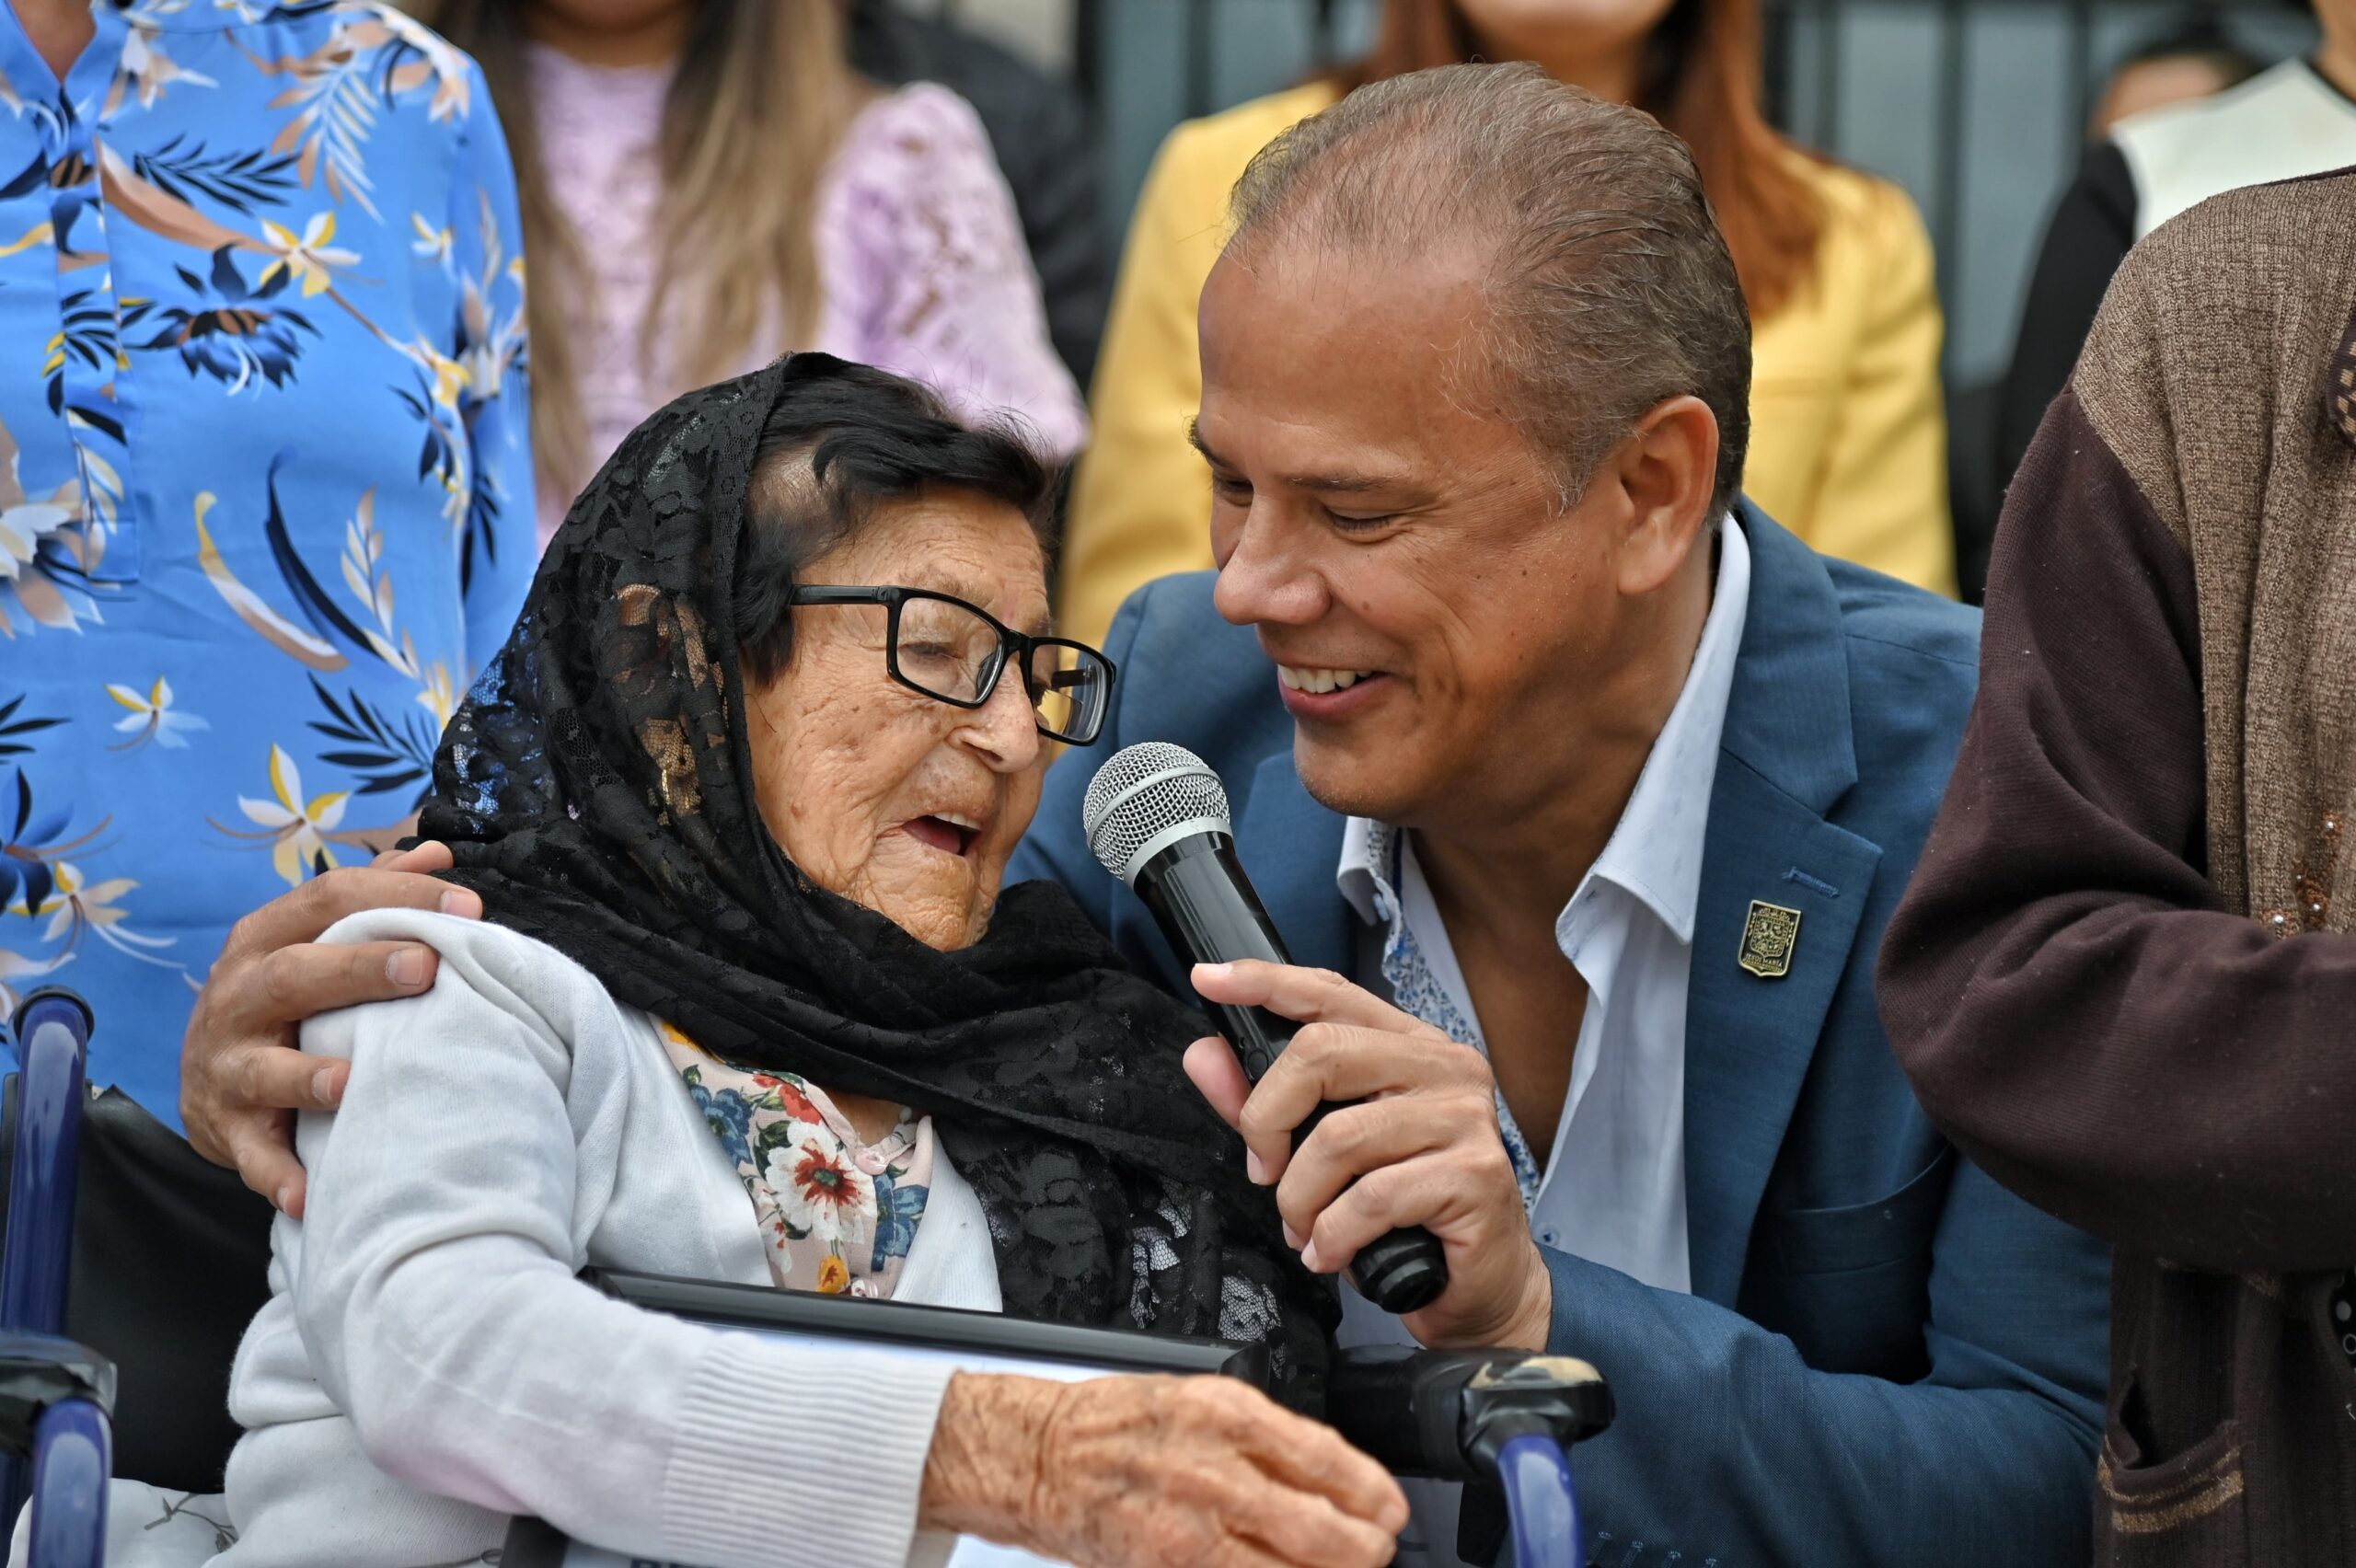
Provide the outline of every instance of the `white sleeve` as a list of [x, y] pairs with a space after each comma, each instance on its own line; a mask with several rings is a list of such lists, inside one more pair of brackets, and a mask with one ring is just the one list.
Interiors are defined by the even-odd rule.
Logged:
[[921, 1477], [949, 1371], [872, 1354], [810, 1351], [689, 1323], [617, 1302], [574, 1278], [605, 1200], [595, 1175], [626, 1156], [630, 1094], [625, 1023], [606, 997], [544, 948], [438, 917], [381, 914], [348, 922], [331, 940], [423, 939], [444, 953], [430, 993], [312, 1020], [303, 1030], [306, 1051], [351, 1057], [353, 1068], [340, 1113], [302, 1117], [296, 1144], [311, 1177], [290, 1286], [310, 1365], [375, 1464], [409, 1484], [502, 1512], [538, 1515], [578, 1539], [637, 1557], [726, 1568], [900, 1568], [911, 1549]]
[[987, 132], [971, 106], [944, 86], [918, 82], [875, 103], [860, 118], [837, 162], [825, 199], [849, 238], [830, 284], [861, 292], [860, 360], [930, 384], [967, 417], [1005, 410], [1027, 421], [1041, 447], [1058, 461], [1072, 457], [1087, 441], [1085, 399], [1054, 348], [1039, 279], [1026, 245], [1013, 193], [997, 164]]

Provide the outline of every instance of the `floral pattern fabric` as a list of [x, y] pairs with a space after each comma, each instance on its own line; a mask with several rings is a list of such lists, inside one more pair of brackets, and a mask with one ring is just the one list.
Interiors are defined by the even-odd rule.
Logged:
[[766, 1243], [771, 1275], [780, 1286], [824, 1294], [890, 1297], [922, 1217], [931, 1182], [935, 1153], [931, 1119], [903, 1111], [901, 1124], [880, 1143], [867, 1144], [825, 1093], [796, 1075], [753, 1072], [722, 1062], [668, 1023], [661, 1026], [666, 1051], [745, 1183]]
[[[1395, 1006], [1444, 1033], [1454, 1042], [1486, 1051], [1480, 1035], [1438, 977], [1407, 920], [1399, 893], [1403, 843], [1398, 829], [1377, 824], [1370, 837], [1369, 871], [1376, 894], [1376, 906], [1389, 920], [1380, 966]], [[1542, 1173], [1501, 1091], [1493, 1094], [1501, 1135], [1526, 1212], [1535, 1209], [1542, 1188]]]
[[97, 0], [95, 39], [59, 82], [7, 7], [0, 6], [0, 1006], [49, 979], [77, 986], [98, 1009], [91, 1070], [168, 1120], [177, 1118], [177, 1058], [191, 998], [233, 919], [312, 875], [368, 857], [400, 836], [427, 788], [433, 748], [475, 669], [505, 639], [534, 563], [520, 236], [512, 173], [487, 90], [472, 63], [390, 6], [340, 0]]

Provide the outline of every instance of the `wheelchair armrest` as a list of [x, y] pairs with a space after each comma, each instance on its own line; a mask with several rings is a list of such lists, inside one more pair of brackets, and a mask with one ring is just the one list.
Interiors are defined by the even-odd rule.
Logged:
[[0, 1334], [0, 1444], [13, 1456], [10, 1469], [21, 1477], [28, 1458], [30, 1461], [29, 1536], [32, 1568], [102, 1568], [112, 1446], [110, 1424], [116, 1378], [112, 1364], [87, 1348], [51, 1335]]
[[52, 1335], [63, 1328], [71, 1252], [90, 1012], [78, 995], [59, 986], [37, 990], [24, 1000], [14, 1018], [19, 1067], [5, 1247], [0, 1249], [0, 1331]]
[[111, 1451], [110, 1424], [106, 1415], [88, 1400], [72, 1399], [52, 1404], [40, 1414], [37, 1428], [29, 1521], [29, 1568], [105, 1568]]
[[1326, 1418], [1343, 1435], [1397, 1475], [1465, 1482], [1459, 1513], [1458, 1556], [1466, 1562], [1494, 1562], [1511, 1522], [1519, 1568], [1583, 1562], [1583, 1537], [1564, 1450], [1606, 1429], [1614, 1415], [1611, 1390], [1594, 1366], [1576, 1358], [1518, 1351], [1440, 1351], [1380, 1345], [1343, 1351], [1328, 1381]]
[[1517, 1351], [1442, 1351], [1376, 1345], [1344, 1351], [1337, 1359], [1327, 1386], [1327, 1419], [1343, 1435], [1396, 1474], [1467, 1482], [1493, 1481], [1504, 1444], [1517, 1435], [1542, 1434], [1566, 1447], [1605, 1430], [1614, 1414], [1610, 1387], [1591, 1365], [1575, 1358]]
[[69, 1277], [90, 1011], [78, 996], [63, 988], [43, 988], [24, 998], [13, 1020], [19, 1069], [16, 1077], [5, 1241], [0, 1241], [0, 1332], [22, 1353], [16, 1361], [0, 1360], [0, 1518], [13, 1522], [30, 1491], [29, 1466], [36, 1423], [45, 1409], [87, 1397], [58, 1389], [71, 1387], [71, 1369], [81, 1365], [105, 1367], [106, 1404], [112, 1404], [112, 1368], [101, 1359], [53, 1337], [63, 1327]]
[[112, 1414], [117, 1372], [110, 1360], [87, 1347], [51, 1334], [0, 1333], [0, 1448], [23, 1457], [32, 1453], [36, 1432], [46, 1411], [66, 1401], [84, 1401], [104, 1417]]

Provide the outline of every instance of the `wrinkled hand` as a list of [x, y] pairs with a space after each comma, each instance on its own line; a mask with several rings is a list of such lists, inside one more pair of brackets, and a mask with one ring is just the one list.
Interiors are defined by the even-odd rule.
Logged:
[[[1422, 1225], [1443, 1243], [1450, 1282], [1438, 1301], [1401, 1320], [1420, 1342], [1433, 1347], [1545, 1349], [1552, 1314], [1552, 1281], [1534, 1243], [1496, 1116], [1495, 1079], [1484, 1056], [1331, 972], [1246, 961], [1195, 967], [1194, 984], [1211, 1001], [1261, 1007], [1303, 1025], [1256, 1087], [1250, 1085], [1226, 1040], [1198, 1040], [1186, 1053], [1185, 1070], [1217, 1112], [1243, 1136], [1253, 1180], [1273, 1183], [1288, 1237], [1312, 1272], [1337, 1273], [1366, 1245], [1392, 1229]], [[1330, 1114], [1296, 1151], [1294, 1130], [1324, 1101], [1354, 1102]]]
[[208, 1159], [237, 1170], [245, 1182], [292, 1217], [302, 1215], [306, 1178], [293, 1149], [292, 1119], [298, 1109], [331, 1109], [341, 1101], [350, 1063], [306, 1057], [297, 1047], [298, 1025], [309, 1016], [344, 1007], [418, 994], [433, 984], [438, 955], [421, 943], [382, 942], [353, 946], [319, 946], [318, 935], [348, 915], [374, 908], [408, 907], [479, 918], [481, 903], [474, 893], [434, 880], [454, 862], [446, 847], [428, 842], [410, 851], [381, 854], [371, 868], [328, 871], [247, 916], [234, 927], [196, 1003], [183, 1043], [180, 1109], [191, 1145]]
[[926, 1527], [967, 1533], [1090, 1568], [1380, 1568], [1390, 1562], [1409, 1513], [1404, 1496], [1388, 1473], [1327, 1427], [1288, 1412], [1245, 1383], [1221, 1377], [1113, 1377], [1078, 1383], [961, 1373], [949, 1384], [928, 1462], [920, 1514]]

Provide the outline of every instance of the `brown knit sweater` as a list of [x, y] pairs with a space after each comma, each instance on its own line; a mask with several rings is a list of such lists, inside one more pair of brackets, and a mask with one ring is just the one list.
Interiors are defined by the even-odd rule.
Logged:
[[2075, 375], [2013, 484], [1992, 566], [1979, 700], [1939, 822], [1883, 947], [1879, 986], [1888, 1031], [1930, 1113], [1969, 1156], [2024, 1197], [2115, 1243], [2112, 1408], [2096, 1502], [2100, 1559], [2116, 1566], [2356, 1564], [2356, 1383], [2334, 1296], [2356, 1259], [2356, 847], [2344, 825], [2356, 806], [2356, 171], [2220, 197], [2157, 232], [2121, 269]]

